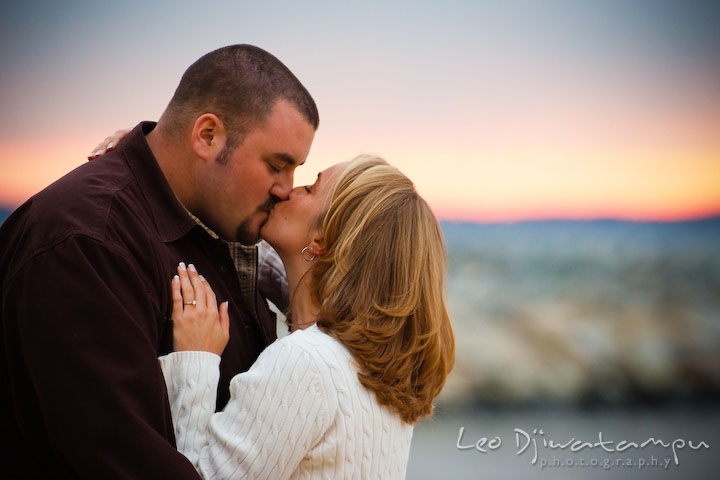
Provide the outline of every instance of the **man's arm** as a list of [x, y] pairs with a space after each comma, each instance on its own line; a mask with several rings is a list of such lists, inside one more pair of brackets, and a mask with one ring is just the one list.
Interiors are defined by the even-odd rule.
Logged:
[[54, 450], [79, 478], [117, 478], [199, 478], [194, 468], [173, 446], [174, 439], [165, 386], [156, 357], [160, 309], [151, 293], [152, 288], [137, 269], [137, 263], [126, 254], [86, 237], [76, 236], [35, 257], [10, 279], [4, 301], [17, 324], [18, 340], [25, 367], [35, 392], [43, 423]]

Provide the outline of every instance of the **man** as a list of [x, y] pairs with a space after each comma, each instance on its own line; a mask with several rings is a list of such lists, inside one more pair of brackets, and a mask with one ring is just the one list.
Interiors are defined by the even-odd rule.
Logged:
[[226, 242], [257, 243], [260, 229], [275, 202], [286, 199], [292, 187], [294, 169], [305, 161], [318, 124], [318, 113], [312, 97], [290, 71], [276, 58], [255, 46], [237, 45], [213, 51], [189, 66], [159, 123], [142, 122], [114, 151], [69, 173], [19, 207], [0, 229], [0, 323], [0, 430], [3, 478], [198, 478], [192, 466], [174, 447], [175, 441], [165, 385], [156, 356], [172, 351], [170, 280], [179, 262], [193, 263], [211, 284], [220, 301], [230, 300], [230, 343], [223, 354], [218, 399], [219, 407], [227, 401], [229, 379], [248, 368], [275, 335], [274, 320], [259, 293], [256, 275], [257, 249]]

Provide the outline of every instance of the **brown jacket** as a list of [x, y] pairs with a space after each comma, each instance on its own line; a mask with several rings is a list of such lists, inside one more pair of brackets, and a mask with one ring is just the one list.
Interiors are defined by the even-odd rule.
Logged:
[[230, 299], [230, 343], [223, 354], [218, 399], [219, 407], [227, 403], [229, 381], [235, 374], [247, 370], [260, 353], [275, 337], [274, 319], [258, 292], [257, 279], [252, 277], [255, 305], [247, 305], [240, 293], [242, 279], [238, 276], [226, 242], [214, 239], [189, 216], [173, 194], [143, 137], [154, 127], [154, 123], [140, 123], [114, 152], [72, 171], [18, 208], [0, 227], [0, 449], [7, 458], [0, 458], [2, 478], [130, 478], [167, 479], [199, 478], [190, 463], [177, 452], [165, 386], [157, 356], [172, 351], [172, 337], [170, 280], [179, 261], [193, 262], [215, 290], [218, 300]]

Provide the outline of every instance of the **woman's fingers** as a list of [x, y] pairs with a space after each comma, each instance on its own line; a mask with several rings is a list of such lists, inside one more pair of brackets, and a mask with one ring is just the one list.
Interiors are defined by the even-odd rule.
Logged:
[[225, 301], [220, 305], [219, 312], [219, 320], [221, 329], [224, 335], [226, 345], [229, 338], [229, 302]]
[[198, 272], [192, 263], [186, 267], [182, 261], [178, 266], [178, 275], [172, 279], [173, 319], [173, 342], [175, 351], [192, 350], [207, 351], [221, 355], [229, 340], [229, 302], [223, 302], [218, 308], [216, 296], [209, 284]]
[[175, 302], [176, 288], [180, 296], [181, 304], [188, 306], [194, 301], [193, 307], [199, 307], [201, 311], [217, 311], [217, 302], [215, 294], [207, 281], [198, 272], [195, 266], [191, 264], [186, 267], [183, 261], [177, 267], [179, 281], [177, 286], [173, 282], [173, 301]]
[[206, 289], [207, 308], [208, 313], [213, 312], [218, 312], [217, 328], [219, 328], [217, 341], [219, 342], [217, 347], [221, 353], [223, 351], [229, 340], [229, 305], [228, 301], [223, 302], [218, 306], [216, 296], [213, 291], [208, 282], [201, 275], [201, 279]]
[[178, 266], [177, 270], [180, 278], [181, 290], [183, 304], [186, 305], [194, 300], [195, 300], [195, 296], [194, 289], [190, 280], [187, 268], [182, 261]]
[[91, 154], [88, 155], [88, 160], [92, 160], [97, 158], [110, 151], [116, 148], [120, 140], [122, 140], [130, 131], [130, 129], [122, 129], [117, 131], [112, 135], [107, 137], [101, 142], [93, 149]]
[[95, 147], [90, 155], [88, 155], [88, 160], [92, 160], [101, 156], [111, 150], [116, 146], [118, 142], [118, 137], [114, 136], [107, 137]]
[[171, 284], [173, 307], [171, 317], [173, 321], [177, 321], [183, 310], [183, 299], [181, 291], [181, 285], [180, 278], [177, 274], [172, 278]]
[[206, 307], [208, 311], [212, 311], [217, 310], [218, 307], [216, 297], [212, 289], [209, 284], [202, 275], [199, 275], [205, 290], [206, 302]]
[[88, 161], [91, 161], [97, 158], [102, 155], [101, 154], [99, 149], [100, 145], [96, 146], [92, 153], [87, 156]]
[[[187, 268], [187, 272], [194, 291], [194, 300], [196, 301], [195, 306], [198, 310], [198, 313], [203, 313], [206, 311], [207, 307], [206, 293], [205, 288], [194, 265], [190, 264]], [[192, 300], [186, 300], [187, 302]]]

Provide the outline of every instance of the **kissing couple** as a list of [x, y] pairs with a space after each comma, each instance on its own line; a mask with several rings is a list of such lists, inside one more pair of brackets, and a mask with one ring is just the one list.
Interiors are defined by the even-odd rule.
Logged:
[[[120, 131], [97, 147], [92, 159], [27, 200], [0, 226], [0, 358], [0, 430], [5, 478], [176, 478], [338, 478], [405, 478], [413, 426], [429, 414], [454, 362], [454, 338], [445, 303], [446, 252], [437, 219], [406, 176], [377, 156], [363, 155], [321, 171], [312, 185], [293, 187], [294, 170], [305, 163], [320, 118], [313, 98], [288, 68], [268, 52], [250, 45], [231, 45], [206, 54], [187, 69], [158, 123], [144, 121], [130, 131]], [[286, 312], [291, 334], [276, 340], [276, 318], [267, 299]]]

